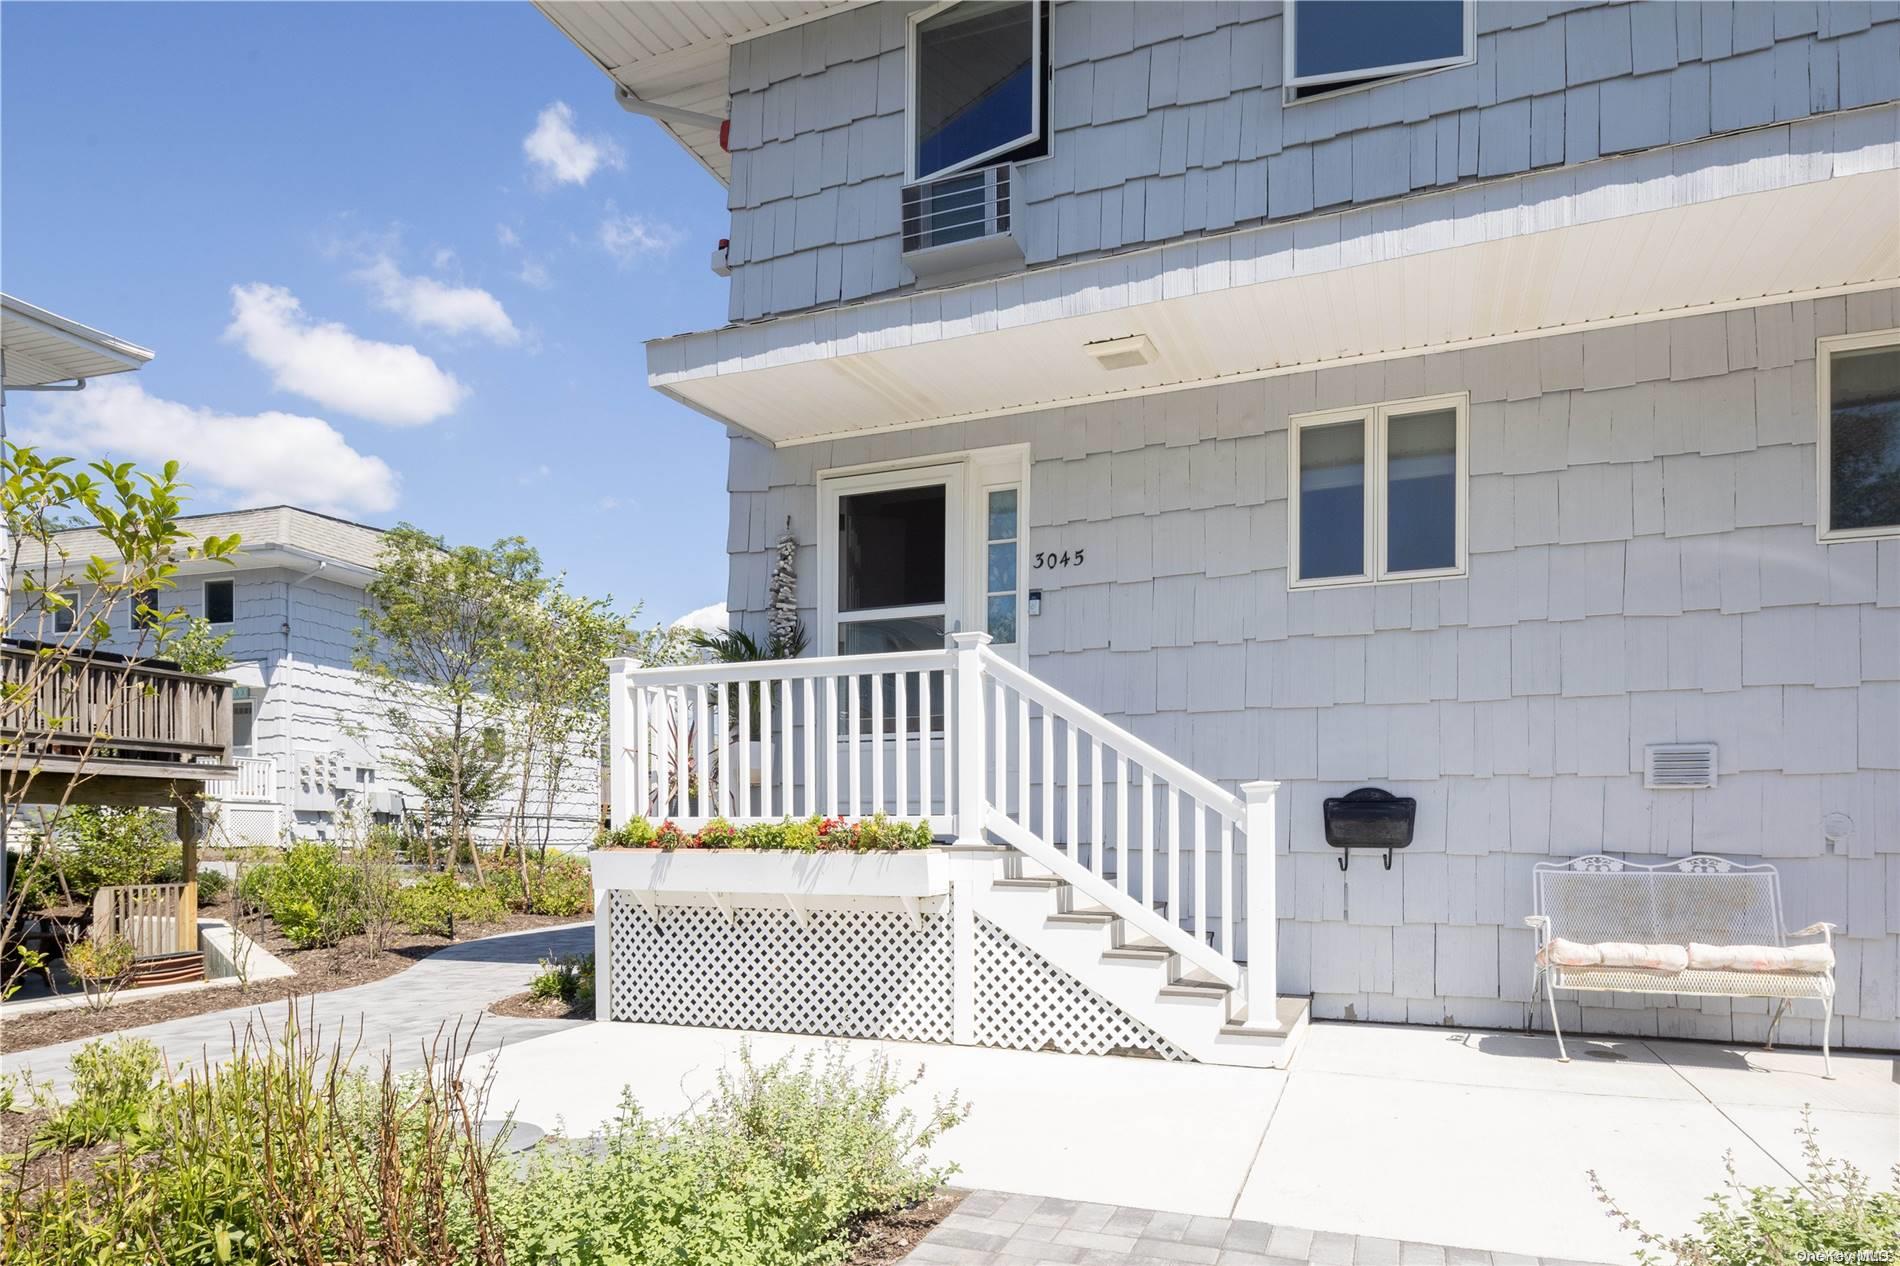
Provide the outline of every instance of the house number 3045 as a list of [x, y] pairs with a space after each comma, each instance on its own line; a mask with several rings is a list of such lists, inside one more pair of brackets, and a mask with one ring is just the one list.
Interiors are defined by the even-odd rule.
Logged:
[[1042, 570], [1068, 567], [1082, 564], [1085, 560], [1085, 549], [1079, 548], [1074, 550], [1054, 551], [1039, 551], [1033, 555], [1033, 569]]

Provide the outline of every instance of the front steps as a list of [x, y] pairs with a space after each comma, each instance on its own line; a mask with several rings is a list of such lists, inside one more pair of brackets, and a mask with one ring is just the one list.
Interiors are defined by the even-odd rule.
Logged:
[[1265, 1021], [1249, 1015], [1241, 994], [1182, 962], [1181, 956], [1156, 942], [1132, 935], [1124, 920], [1109, 910], [1084, 904], [1072, 886], [1029, 858], [1013, 852], [999, 855], [995, 875], [976, 899], [976, 912], [1198, 1062], [1253, 1067], [1286, 1067], [1306, 1030], [1310, 1009], [1307, 999], [1277, 998], [1274, 1016]]

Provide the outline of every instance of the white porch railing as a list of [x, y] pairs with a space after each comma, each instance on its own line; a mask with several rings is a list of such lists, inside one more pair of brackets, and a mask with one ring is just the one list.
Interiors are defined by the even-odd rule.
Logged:
[[275, 759], [268, 757], [236, 757], [237, 772], [236, 778], [207, 781], [206, 794], [210, 799], [222, 801], [274, 801], [276, 792]]
[[737, 824], [814, 814], [855, 819], [881, 811], [967, 842], [1001, 841], [1121, 918], [1133, 934], [1175, 950], [1185, 963], [1230, 986], [1242, 985], [1240, 929], [1248, 929], [1248, 971], [1272, 1017], [1275, 971], [1274, 782], [1249, 783], [1233, 794], [989, 650], [986, 634], [954, 634], [950, 650], [644, 669], [633, 660], [613, 660], [610, 702], [612, 821], [617, 827], [635, 814], [671, 819], [688, 831], [721, 815]]

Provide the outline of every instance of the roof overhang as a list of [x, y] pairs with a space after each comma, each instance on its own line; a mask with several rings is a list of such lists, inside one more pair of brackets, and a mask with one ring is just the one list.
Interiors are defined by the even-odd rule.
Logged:
[[[1226, 381], [1900, 283], [1900, 107], [1885, 107], [1498, 181], [969, 284], [649, 342], [649, 383], [667, 395], [772, 444], [797, 444], [871, 431], [1030, 411]], [[1154, 356], [1106, 370], [1089, 345], [1146, 335]]]
[[153, 358], [154, 352], [11, 296], [0, 293], [0, 351], [4, 351], [4, 387], [15, 389], [46, 386], [137, 370]]
[[536, 0], [537, 8], [614, 80], [618, 99], [632, 112], [650, 114], [723, 185], [730, 180], [730, 158], [720, 143], [719, 122], [728, 117], [730, 45], [802, 22], [863, 0], [755, 0], [745, 3], [601, 2], [597, 0]]

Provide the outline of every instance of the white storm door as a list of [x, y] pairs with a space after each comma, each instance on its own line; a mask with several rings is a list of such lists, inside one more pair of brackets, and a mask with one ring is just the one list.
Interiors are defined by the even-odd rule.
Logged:
[[947, 633], [966, 627], [965, 563], [967, 556], [963, 465], [957, 464], [825, 478], [820, 487], [820, 654], [870, 654], [945, 648]]

